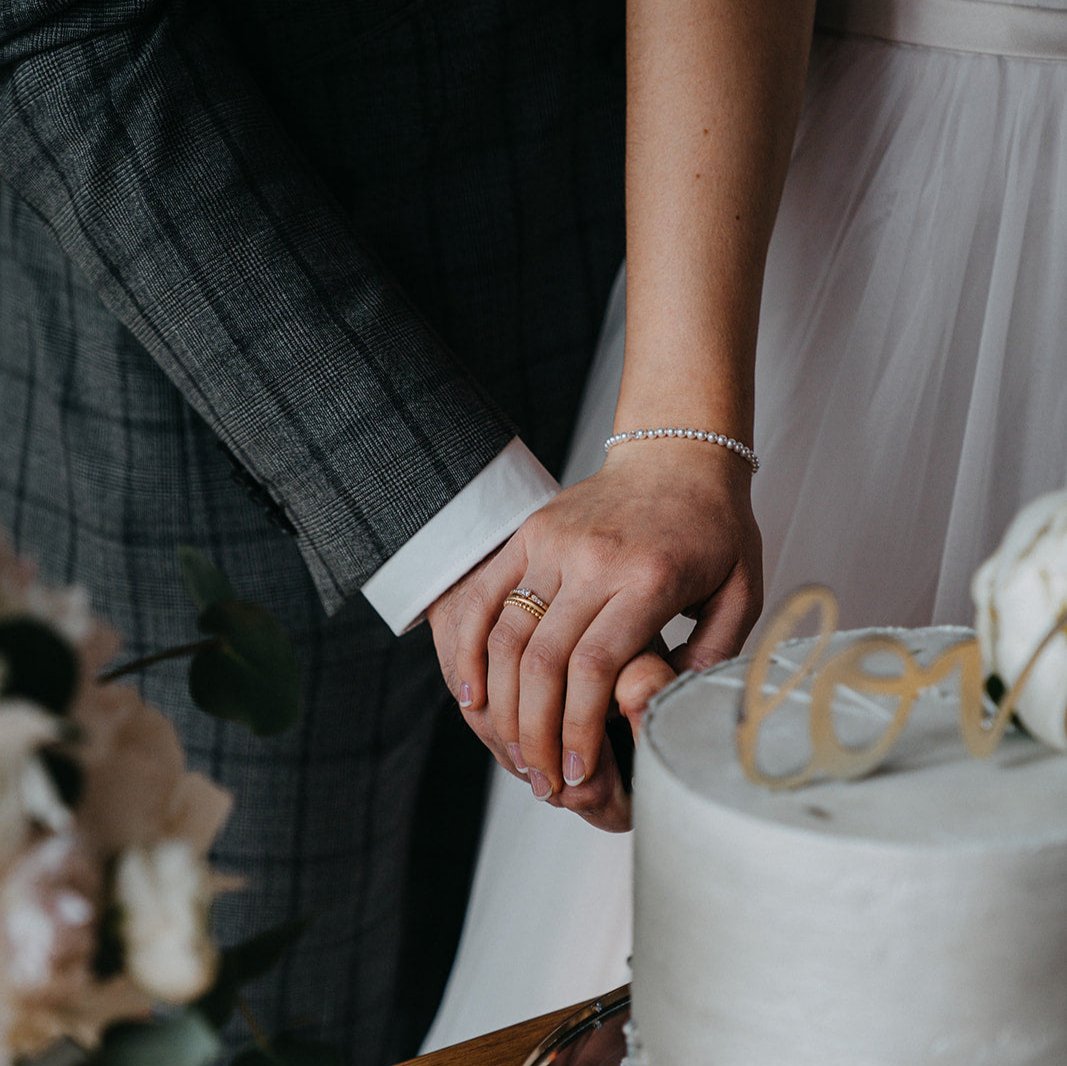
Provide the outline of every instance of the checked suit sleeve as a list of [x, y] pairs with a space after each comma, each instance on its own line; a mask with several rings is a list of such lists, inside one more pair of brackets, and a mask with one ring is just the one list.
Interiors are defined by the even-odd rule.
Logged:
[[283, 133], [252, 82], [230, 55], [208, 4], [136, 0], [6, 0], [0, 6], [0, 175], [46, 220], [64, 249], [110, 308], [153, 356], [234, 456], [286, 515], [327, 610], [338, 608], [495, 457], [516, 433], [504, 415], [491, 404], [361, 247], [342, 212]]

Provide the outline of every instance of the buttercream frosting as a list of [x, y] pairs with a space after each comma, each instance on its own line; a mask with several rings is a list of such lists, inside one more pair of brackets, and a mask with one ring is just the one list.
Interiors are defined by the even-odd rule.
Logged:
[[[792, 792], [773, 792], [746, 779], [733, 745], [747, 663], [737, 660], [680, 681], [653, 703], [638, 754], [635, 789], [635, 913], [633, 1009], [644, 1051], [653, 1066], [913, 1066], [1063, 1066], [1067, 1053], [1067, 759], [1014, 730], [986, 761], [968, 756], [957, 725], [959, 698], [951, 679], [922, 693], [888, 762], [863, 782], [823, 782]], [[772, 763], [802, 762], [808, 741], [807, 693], [802, 689], [765, 725], [761, 757]], [[867, 742], [887, 723], [894, 709], [870, 697], [843, 693], [837, 704], [838, 733], [849, 743]], [[971, 633], [957, 628], [837, 634], [830, 653], [861, 636], [889, 632], [904, 639], [922, 665]], [[777, 684], [805, 654], [803, 640], [781, 647]]]

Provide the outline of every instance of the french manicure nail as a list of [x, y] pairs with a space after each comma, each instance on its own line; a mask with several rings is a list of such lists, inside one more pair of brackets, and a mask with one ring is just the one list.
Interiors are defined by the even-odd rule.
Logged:
[[566, 753], [564, 764], [564, 779], [567, 785], [573, 787], [580, 785], [585, 780], [586, 772], [583, 760], [576, 752], [570, 751]]
[[530, 768], [529, 771], [529, 777], [532, 791], [535, 798], [539, 800], [546, 800], [552, 795], [552, 789], [551, 784], [547, 777], [538, 770]]
[[528, 769], [523, 760], [521, 749], [518, 743], [508, 743], [506, 746], [508, 753], [517, 771], [526, 774]]
[[462, 682], [460, 686], [458, 703], [461, 708], [465, 708], [470, 707], [473, 703], [473, 691], [471, 685], [467, 682]]

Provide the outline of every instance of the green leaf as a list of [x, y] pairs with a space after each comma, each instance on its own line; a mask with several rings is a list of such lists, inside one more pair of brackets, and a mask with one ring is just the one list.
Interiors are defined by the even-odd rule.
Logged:
[[236, 1008], [241, 988], [245, 985], [270, 971], [303, 933], [309, 923], [301, 918], [268, 930], [242, 943], [223, 950], [218, 975], [213, 986], [196, 1004], [197, 1009], [218, 1029], [226, 1024]]
[[147, 1023], [116, 1026], [108, 1030], [101, 1046], [90, 1059], [91, 1066], [206, 1066], [216, 1061], [221, 1053], [221, 1044], [218, 1036], [202, 1015], [193, 1009], [164, 1019]]
[[56, 714], [63, 715], [69, 710], [78, 682], [78, 665], [74, 652], [66, 641], [49, 627], [29, 617], [15, 617], [0, 623], [0, 659], [4, 664], [2, 695], [27, 699]]
[[236, 1057], [232, 1066], [342, 1066], [342, 1058], [337, 1050], [324, 1043], [283, 1035], [272, 1041], [269, 1050], [256, 1047], [250, 1048]]
[[236, 599], [236, 595], [227, 578], [202, 552], [190, 546], [182, 545], [178, 551], [184, 582], [197, 608], [201, 612], [220, 600]]
[[235, 600], [220, 600], [207, 607], [199, 617], [201, 631], [219, 637], [219, 642], [200, 650], [191, 661], [189, 682], [192, 699], [207, 713], [228, 720], [244, 723], [260, 736], [275, 735], [290, 727], [299, 717], [300, 705], [298, 664], [292, 645], [278, 622], [263, 608]]

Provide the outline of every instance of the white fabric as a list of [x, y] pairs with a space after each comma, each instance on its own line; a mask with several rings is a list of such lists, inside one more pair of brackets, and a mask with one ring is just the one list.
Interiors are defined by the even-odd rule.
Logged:
[[520, 439], [516, 438], [454, 498], [378, 569], [360, 590], [397, 636], [417, 623], [433, 601], [512, 534], [527, 517], [559, 493], [559, 485]]
[[1063, 19], [1064, 0], [1039, 5], [988, 0], [818, 0], [815, 25], [821, 30], [876, 37], [886, 40], [929, 47], [1040, 59], [1067, 59], [1067, 20]]
[[[752, 489], [765, 544], [766, 602], [771, 610], [791, 589], [814, 580], [832, 585], [841, 597], [842, 626], [972, 621], [969, 579], [1023, 503], [1067, 481], [1067, 64], [916, 48], [873, 40], [817, 36], [791, 170], [768, 260], [757, 365], [755, 449], [763, 462]], [[468, 923], [450, 986], [426, 1048], [437, 1047], [608, 989], [625, 977], [630, 915], [628, 838], [599, 837], [604, 850], [587, 844], [584, 823], [538, 807], [516, 782], [497, 780]], [[579, 426], [573, 469], [595, 470], [610, 426], [622, 354], [622, 300], [613, 301]], [[604, 954], [604, 930], [614, 928], [613, 949]], [[572, 938], [587, 927], [596, 931], [588, 943]], [[541, 836], [525, 818], [545, 820]], [[565, 916], [568, 942], [556, 934]]]
[[829, 583], [842, 598], [841, 626], [971, 621], [970, 577], [1025, 502], [1067, 481], [1067, 64], [916, 49], [860, 39], [816, 38], [808, 94], [768, 261], [757, 366], [756, 446], [765, 461], [753, 484], [754, 505], [764, 536], [768, 607], [802, 582]]

